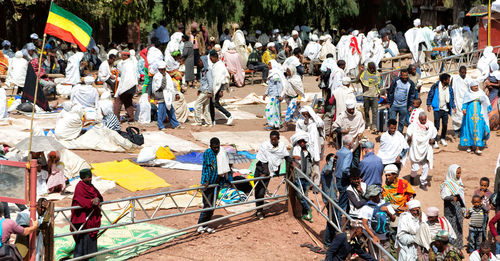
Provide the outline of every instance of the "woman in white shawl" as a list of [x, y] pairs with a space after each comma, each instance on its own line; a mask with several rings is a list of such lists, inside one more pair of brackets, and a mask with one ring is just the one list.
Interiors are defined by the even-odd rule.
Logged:
[[485, 80], [488, 76], [490, 71], [490, 64], [498, 59], [497, 58], [496, 56], [493, 52], [493, 48], [492, 46], [488, 46], [484, 49], [483, 54], [478, 61], [477, 66], [481, 73], [481, 75], [478, 79], [480, 82]]
[[287, 131], [287, 126], [291, 121], [295, 121], [298, 119], [297, 106], [300, 106], [300, 99], [305, 96], [302, 80], [296, 71], [296, 67], [292, 66], [287, 66], [285, 67], [287, 78], [284, 82], [285, 82], [281, 96], [286, 102], [288, 106], [287, 107], [285, 119], [283, 129]]
[[452, 164], [448, 169], [445, 181], [440, 185], [441, 193], [441, 197], [444, 202], [444, 215], [451, 224], [456, 235], [456, 239], [452, 242], [455, 247], [462, 249], [463, 247], [463, 222], [465, 207], [465, 200], [464, 185], [461, 179], [461, 167], [456, 164]]
[[[331, 54], [333, 55], [333, 59], [336, 60], [337, 54], [336, 49], [332, 42], [332, 37], [328, 34], [324, 36], [322, 36], [324, 39], [324, 41], [321, 48], [319, 56], [320, 60], [323, 61], [327, 59], [326, 55]], [[322, 39], [320, 36], [320, 40]]]
[[14, 57], [10, 59], [9, 60], [9, 65], [6, 78], [6, 83], [8, 87], [11, 87], [11, 85], [17, 86], [17, 87], [22, 89], [24, 86], [27, 70], [28, 63], [26, 59], [23, 58], [23, 55], [21, 51], [17, 51]]
[[55, 127], [54, 132], [56, 139], [61, 140], [71, 140], [75, 139], [80, 135], [84, 121], [84, 111], [80, 105], [75, 105], [71, 108], [71, 112], [65, 113], [63, 117], [58, 120]]
[[312, 179], [315, 184], [319, 185], [320, 178], [319, 163], [323, 156], [324, 150], [325, 137], [324, 124], [323, 120], [316, 114], [311, 106], [305, 106], [300, 109], [300, 117], [297, 121], [296, 128], [296, 133], [301, 132], [305, 132], [309, 134], [309, 141], [308, 145], [310, 148], [311, 154], [313, 161]]
[[483, 91], [479, 89], [479, 81], [473, 80], [469, 83], [470, 88], [470, 92], [466, 93], [463, 100], [462, 111], [464, 116], [462, 124], [460, 139], [460, 146], [468, 147], [467, 152], [471, 152], [472, 148], [475, 152], [475, 153], [480, 155], [482, 153], [479, 147], [485, 147], [486, 141], [489, 137], [490, 134], [488, 114], [491, 109], [491, 104], [489, 99]]
[[64, 83], [68, 84], [73, 85], [80, 83], [81, 79], [80, 72], [80, 63], [84, 56], [84, 52], [77, 52], [68, 59], [68, 64], [65, 71], [66, 73], [66, 77], [64, 81]]
[[136, 85], [138, 84], [138, 80], [136, 76], [137, 65], [130, 57], [130, 52], [122, 52], [122, 60], [118, 63], [117, 68], [120, 73], [120, 79], [115, 93], [114, 112], [118, 119], [120, 118], [120, 112], [122, 105], [124, 106], [126, 111], [128, 115], [128, 120], [133, 122], [134, 118], [134, 108], [132, 99], [136, 91]]
[[270, 70], [268, 77], [268, 86], [262, 100], [265, 100], [268, 95], [270, 99], [265, 109], [266, 118], [268, 126], [267, 125], [266, 129], [276, 129], [280, 128], [281, 124], [281, 110], [280, 103], [282, 99], [281, 95], [285, 84], [287, 82], [282, 66], [274, 59], [269, 61]]
[[400, 215], [397, 228], [396, 243], [396, 247], [400, 248], [399, 252], [398, 261], [415, 261], [418, 259], [417, 246], [418, 246], [415, 241], [417, 232], [419, 228], [421, 223], [427, 221], [427, 217], [421, 210], [421, 206], [420, 201], [416, 200], [411, 200], [407, 202], [408, 212], [405, 212]]

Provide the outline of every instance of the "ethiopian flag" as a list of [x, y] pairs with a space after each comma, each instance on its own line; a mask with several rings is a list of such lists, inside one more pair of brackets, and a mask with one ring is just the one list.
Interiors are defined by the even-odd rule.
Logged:
[[65, 10], [52, 2], [44, 33], [57, 37], [65, 41], [77, 44], [82, 51], [85, 52], [89, 46], [91, 40], [92, 28], [84, 21], [70, 12]]

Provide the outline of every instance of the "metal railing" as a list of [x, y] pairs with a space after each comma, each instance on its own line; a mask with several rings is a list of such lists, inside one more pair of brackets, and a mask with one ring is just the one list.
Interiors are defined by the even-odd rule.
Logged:
[[[288, 198], [285, 183], [286, 178], [283, 177], [281, 181], [273, 191], [269, 191], [265, 181], [271, 178], [268, 176], [229, 182], [224, 185], [237, 190], [236, 186], [239, 184], [254, 182], [254, 186], [248, 194], [241, 195], [241, 201], [236, 203], [227, 203], [223, 204], [222, 197], [219, 200], [218, 195], [221, 188], [220, 185], [201, 186], [158, 193], [102, 202], [100, 206], [124, 202], [128, 202], [128, 205], [120, 216], [130, 216], [130, 220], [121, 222], [113, 221], [106, 215], [105, 211], [101, 211], [104, 218], [111, 224], [96, 228], [82, 229], [84, 224], [77, 230], [73, 225], [65, 212], [68, 212], [72, 210], [81, 209], [79, 206], [58, 208], [54, 210], [54, 218], [61, 214], [70, 225], [73, 231], [54, 235], [54, 238], [70, 236], [118, 227], [127, 226], [147, 222], [199, 213], [207, 211], [233, 207], [260, 202], [265, 204], [247, 209], [228, 215], [213, 219], [204, 223], [196, 224], [153, 237], [135, 242], [106, 249], [87, 255], [71, 259], [69, 260], [81, 260], [90, 258], [121, 249], [130, 247], [176, 234], [210, 224], [239, 215], [265, 208], [286, 201]], [[168, 197], [175, 205], [174, 209], [178, 213], [173, 213], [161, 215], [157, 215], [162, 210], [162, 204]], [[189, 193], [193, 193], [191, 199], [187, 205], [182, 207], [176, 202], [174, 195], [182, 193]], [[150, 210], [146, 209], [141, 202], [141, 200], [152, 198], [156, 199], [162, 197], [157, 207]], [[189, 209], [195, 207], [194, 200], [200, 194], [211, 206], [207, 208]], [[255, 189], [259, 183], [266, 188], [266, 194], [264, 198], [256, 199], [251, 199], [255, 194]], [[211, 202], [204, 193], [207, 188], [214, 188], [214, 196]], [[137, 213], [141, 213], [146, 217], [140, 218]], [[284, 191], [279, 190], [283, 187]]]
[[[481, 56], [484, 50], [485, 49], [475, 50], [470, 52], [464, 53], [459, 54], [428, 61], [419, 65], [422, 72], [421, 79], [424, 79], [437, 76], [443, 73], [452, 73], [458, 71], [461, 66], [465, 66], [469, 68], [476, 66], [478, 60]], [[407, 66], [401, 68], [397, 68], [381, 73], [382, 83], [381, 90], [388, 89], [395, 78], [399, 76], [399, 71], [404, 68], [407, 68]], [[494, 46], [493, 48], [497, 50], [496, 54], [497, 60], [500, 52], [500, 46]]]
[[[285, 179], [289, 186], [294, 189], [298, 196], [299, 196], [306, 200], [310, 206], [316, 210], [326, 221], [329, 224], [339, 233], [343, 232], [347, 223], [340, 224], [341, 220], [337, 215], [337, 213], [340, 213], [346, 217], [349, 222], [353, 221], [352, 217], [343, 209], [330, 197], [306, 175], [298, 168], [294, 168], [294, 172], [295, 174], [294, 179], [298, 178], [307, 180], [313, 190], [318, 191], [323, 196], [321, 197], [329, 203], [321, 205], [322, 200], [319, 200], [317, 193], [313, 193], [315, 199], [315, 203], [307, 196], [302, 187], [298, 188], [294, 182], [294, 180]], [[396, 261], [394, 257], [378, 243], [374, 242], [372, 237], [363, 229], [365, 235], [368, 240], [367, 241], [369, 247], [372, 251], [371, 252], [375, 255], [375, 259], [377, 259], [375, 248], [378, 248], [385, 256], [391, 260]], [[331, 207], [333, 207], [335, 211], [332, 211]], [[324, 213], [326, 209], [327, 213]], [[330, 208], [330, 211], [327, 209]]]

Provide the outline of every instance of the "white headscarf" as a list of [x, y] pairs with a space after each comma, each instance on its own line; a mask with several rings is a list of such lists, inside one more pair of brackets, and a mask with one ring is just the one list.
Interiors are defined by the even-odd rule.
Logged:
[[103, 116], [107, 116], [108, 115], [113, 114], [113, 102], [110, 100], [100, 100], [99, 102], [99, 106], [102, 112]]
[[283, 90], [283, 94], [285, 94], [292, 97], [299, 95], [299, 96], [304, 97], [305, 95], [302, 80], [298, 74], [296, 72], [296, 67], [292, 66], [285, 66], [285, 70], [289, 69], [290, 73], [290, 77], [289, 75], [286, 80], [289, 82], [284, 86]]
[[303, 131], [298, 131], [300, 132], [297, 132], [293, 135], [291, 136], [290, 140], [292, 144], [292, 146], [294, 146], [296, 145], [298, 141], [303, 140], [309, 143], [309, 137], [308, 133]]
[[28, 64], [27, 60], [23, 58], [23, 54], [21, 51], [17, 51], [15, 54], [14, 58], [9, 59], [9, 64], [7, 72], [6, 83], [9, 86], [11, 83], [19, 87], [24, 87]]
[[65, 71], [66, 73], [66, 77], [64, 82], [73, 85], [80, 83], [80, 63], [84, 56], [84, 52], [78, 52], [74, 54], [68, 59], [68, 64]]
[[[457, 171], [460, 167], [460, 166], [456, 164], [451, 164], [453, 165], [450, 165], [447, 172], [445, 181], [441, 184], [441, 194], [442, 198], [446, 198], [445, 197], [457, 195], [457, 194], [461, 196], [462, 200], [465, 200], [464, 193], [464, 185], [461, 179], [457, 179], [456, 175]], [[453, 187], [456, 191], [452, 191], [451, 187]]]
[[478, 89], [478, 90], [473, 92], [472, 87], [477, 86], [479, 86], [479, 82], [476, 80], [472, 80], [469, 84], [469, 92], [467, 92], [464, 96], [463, 103], [462, 107], [464, 107], [464, 105], [477, 99], [479, 100], [481, 107], [481, 113], [485, 121], [487, 126], [489, 126], [489, 122], [488, 109], [491, 105], [491, 103], [488, 96], [486, 95], [484, 91], [479, 88]]
[[417, 27], [421, 25], [421, 20], [417, 18], [417, 19], [414, 20], [413, 23], [414, 26]]

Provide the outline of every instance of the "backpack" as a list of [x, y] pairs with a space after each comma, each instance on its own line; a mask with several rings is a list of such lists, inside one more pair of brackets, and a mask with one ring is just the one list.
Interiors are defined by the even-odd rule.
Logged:
[[[19, 261], [23, 260], [20, 255], [19, 252], [15, 246], [5, 243], [6, 244], [2, 244], [0, 239], [0, 261]], [[5, 218], [0, 219], [0, 238], [1, 240], [3, 230], [2, 225], [3, 221], [4, 223]]]
[[140, 130], [136, 127], [127, 127], [125, 132], [121, 131], [119, 132], [121, 136], [127, 139], [133, 143], [139, 146], [140, 146], [144, 144], [144, 138], [142, 134], [140, 134]]
[[370, 224], [371, 222], [371, 227], [374, 232], [378, 234], [384, 234], [388, 232], [389, 231], [390, 219], [387, 213], [379, 209], [383, 206], [387, 206], [389, 204], [385, 203], [379, 206], [376, 204], [372, 202], [368, 202], [367, 204], [372, 207], [374, 208], [372, 218]]

